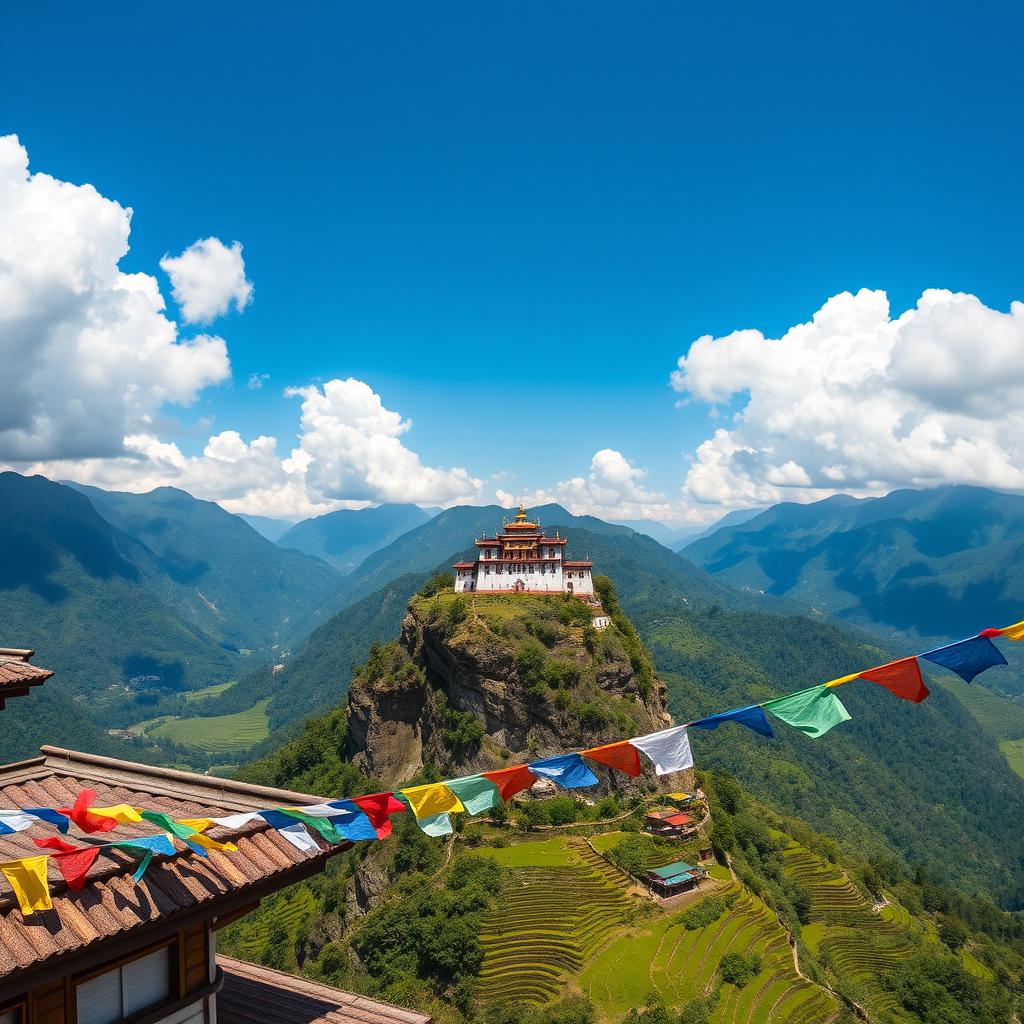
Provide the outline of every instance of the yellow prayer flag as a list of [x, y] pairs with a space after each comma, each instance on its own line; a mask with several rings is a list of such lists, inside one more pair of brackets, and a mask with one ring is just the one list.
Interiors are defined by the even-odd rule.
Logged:
[[119, 823], [129, 823], [140, 822], [142, 819], [140, 814], [135, 808], [125, 804], [120, 804], [107, 807], [96, 807], [90, 808], [91, 812], [99, 816], [116, 819]]
[[211, 849], [230, 852], [237, 851], [237, 846], [231, 842], [223, 843], [218, 842], [198, 832], [187, 837], [187, 842], [196, 844], [207, 849]]
[[1024, 620], [1013, 625], [1006, 627], [1001, 630], [1003, 636], [1014, 641], [1020, 641], [1024, 640]]
[[403, 789], [401, 793], [409, 802], [414, 814], [417, 819], [431, 817], [437, 814], [453, 811], [464, 811], [464, 806], [457, 796], [446, 786], [442, 782]]
[[824, 684], [825, 687], [835, 687], [846, 683], [860, 677], [860, 673], [854, 673], [829, 681]]
[[47, 877], [47, 859], [45, 855], [0, 864], [0, 868], [17, 897], [22, 914], [27, 916], [38, 910], [47, 910], [52, 909]]
[[197, 818], [195, 819], [176, 819], [177, 823], [194, 829], [198, 832], [202, 832], [216, 824], [211, 818]]

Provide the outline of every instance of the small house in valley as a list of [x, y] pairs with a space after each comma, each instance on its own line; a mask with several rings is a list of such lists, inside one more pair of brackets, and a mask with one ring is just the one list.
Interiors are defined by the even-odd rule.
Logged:
[[671, 839], [683, 838], [693, 833], [690, 815], [673, 807], [652, 810], [646, 816], [644, 826], [645, 831], [652, 835], [662, 838]]
[[647, 882], [652, 891], [657, 895], [664, 897], [671, 897], [697, 888], [702, 880], [707, 877], [707, 871], [702, 867], [691, 865], [681, 860], [649, 871], [647, 875]]

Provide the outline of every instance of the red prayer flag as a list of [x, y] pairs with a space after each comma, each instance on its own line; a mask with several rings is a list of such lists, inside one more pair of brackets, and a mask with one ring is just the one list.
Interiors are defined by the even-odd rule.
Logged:
[[929, 690], [925, 686], [916, 657], [907, 658], [861, 672], [860, 677], [884, 687], [902, 699], [918, 703], [922, 701], [929, 695]]
[[637, 777], [641, 772], [641, 766], [638, 750], [627, 741], [621, 741], [582, 751], [583, 756], [600, 763], [622, 771], [633, 777]]
[[985, 628], [978, 635], [983, 638], [992, 638], [1002, 636], [1004, 632], [999, 628]]
[[106, 832], [115, 828], [118, 823], [117, 819], [94, 814], [88, 809], [94, 804], [96, 797], [95, 791], [88, 789], [80, 791], [73, 808], [59, 808], [58, 811], [71, 819], [81, 831], [87, 833]]
[[526, 765], [518, 766], [480, 773], [486, 778], [495, 784], [503, 801], [509, 799], [517, 793], [530, 788], [537, 778]]
[[50, 855], [64, 878], [70, 890], [80, 890], [84, 888], [88, 871], [101, 851], [102, 846], [75, 846], [56, 837], [48, 837], [44, 839], [35, 838], [33, 843], [42, 848], [54, 849], [59, 852]]
[[84, 848], [67, 842], [57, 837], [49, 837], [45, 838], [33, 838], [33, 842], [40, 848], [54, 849], [65, 853], [75, 851]]
[[[373, 826], [377, 831], [380, 838], [384, 838], [390, 831], [390, 823], [388, 819], [390, 814], [405, 811], [407, 806], [394, 797], [392, 793], [380, 793], [364, 796], [351, 798], [352, 803], [358, 806], [367, 816]], [[381, 829], [387, 827], [387, 831], [381, 836]]]

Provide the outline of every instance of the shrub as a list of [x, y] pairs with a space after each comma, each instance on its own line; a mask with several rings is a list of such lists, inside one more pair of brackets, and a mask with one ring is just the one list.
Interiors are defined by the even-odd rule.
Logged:
[[458, 594], [450, 603], [446, 612], [445, 621], [447, 633], [450, 635], [454, 632], [458, 625], [464, 621], [468, 615], [468, 604], [465, 598]]
[[616, 719], [613, 713], [603, 702], [595, 700], [580, 705], [578, 711], [579, 722], [584, 729], [590, 731], [597, 731], [611, 724]]
[[736, 951], [730, 951], [723, 955], [719, 964], [719, 975], [723, 984], [733, 984], [739, 988], [744, 986], [760, 972], [761, 965], [759, 957], [745, 955]]
[[453, 591], [455, 582], [453, 574], [449, 572], [440, 572], [425, 583], [419, 592], [419, 596], [426, 598], [431, 598], [439, 593], [447, 591]]
[[560, 825], [571, 824], [577, 820], [579, 811], [579, 804], [571, 796], [563, 794], [551, 798], [545, 801], [549, 820], [552, 825]]
[[535, 641], [526, 641], [522, 646], [516, 656], [516, 662], [517, 670], [522, 681], [529, 686], [535, 686], [544, 682], [544, 672], [546, 656], [543, 647]]

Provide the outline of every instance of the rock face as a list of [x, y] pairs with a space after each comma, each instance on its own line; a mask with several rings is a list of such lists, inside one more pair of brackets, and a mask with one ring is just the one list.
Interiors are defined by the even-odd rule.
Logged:
[[[532, 595], [465, 597], [445, 593], [430, 599], [415, 599], [411, 605], [398, 642], [374, 653], [349, 692], [349, 754], [367, 773], [390, 787], [406, 781], [428, 761], [446, 773], [463, 774], [622, 739], [669, 726], [665, 688], [654, 676], [649, 661], [637, 665], [639, 642], [616, 623], [599, 633], [589, 626], [589, 611], [580, 616], [580, 602]], [[609, 771], [602, 779], [604, 790], [629, 788], [629, 777]]]

